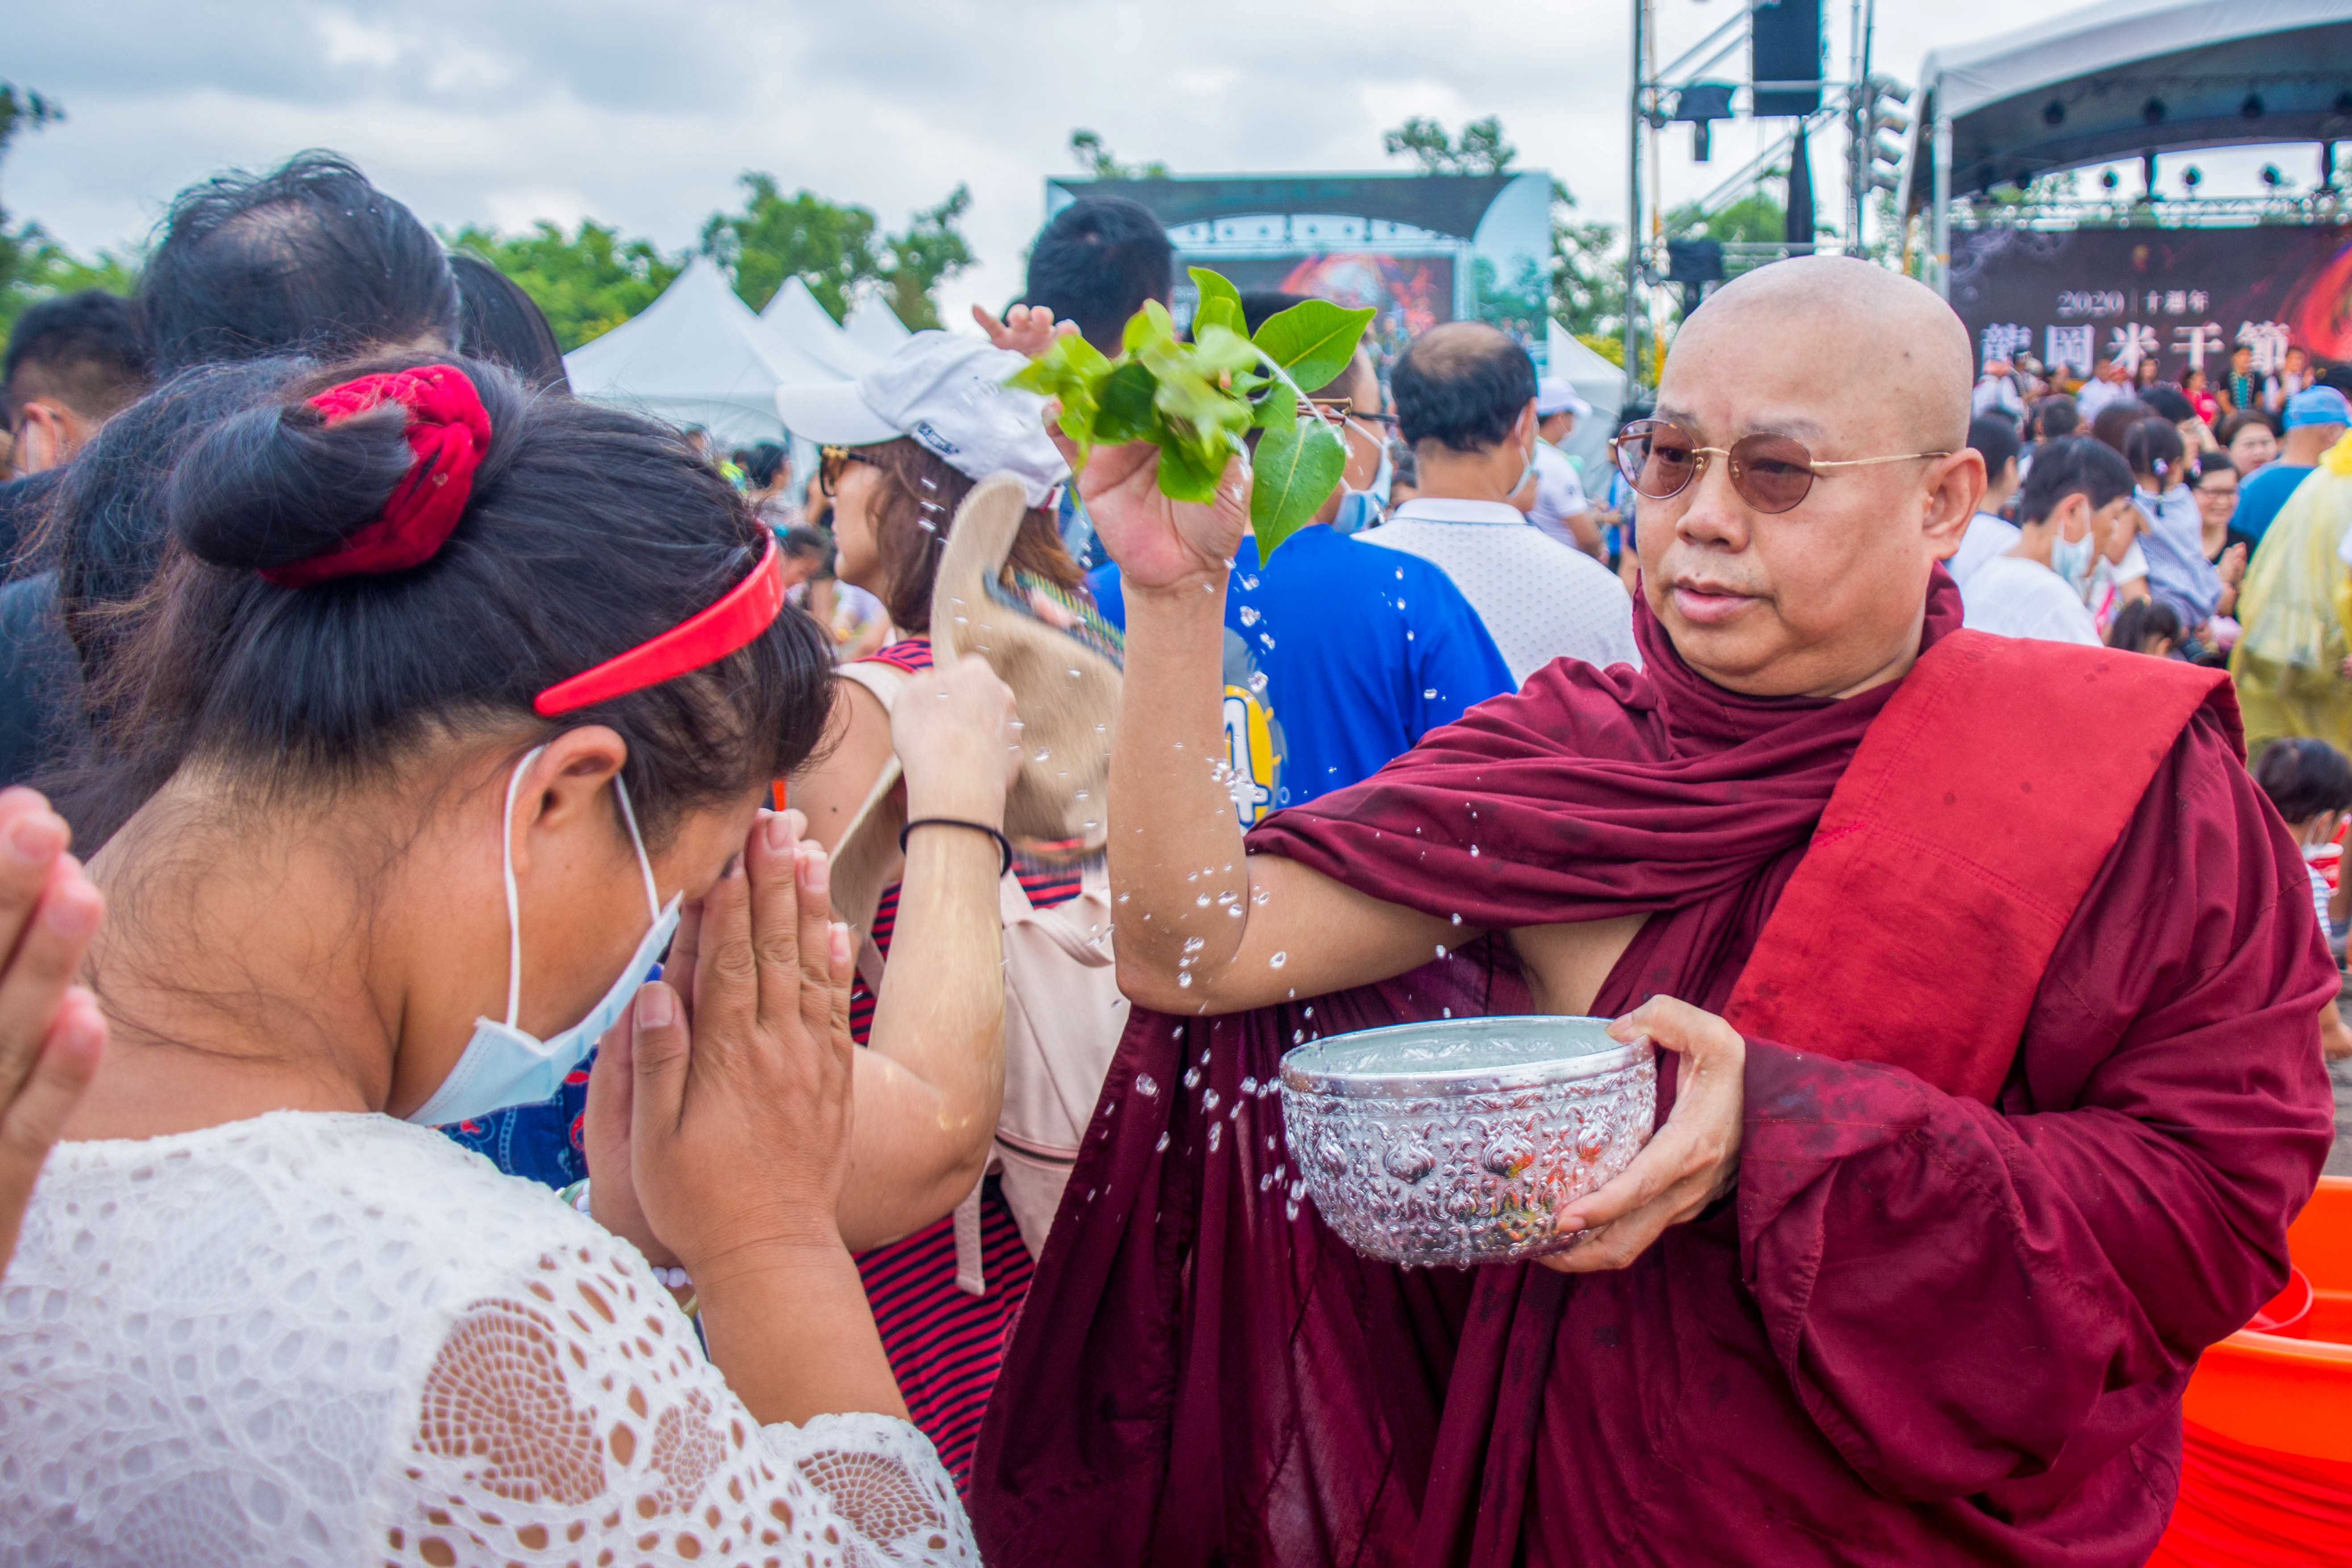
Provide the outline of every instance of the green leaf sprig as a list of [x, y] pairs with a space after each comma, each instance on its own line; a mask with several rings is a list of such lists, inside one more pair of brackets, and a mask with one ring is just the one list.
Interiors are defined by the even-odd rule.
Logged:
[[[1057, 336], [1048, 352], [1011, 378], [1011, 385], [1060, 401], [1059, 427], [1076, 447], [1079, 469], [1092, 447], [1150, 441], [1160, 447], [1159, 489], [1173, 500], [1209, 503], [1230, 459], [1240, 456], [1252, 472], [1251, 522], [1264, 560], [1309, 521], [1340, 480], [1348, 454], [1337, 435], [1321, 417], [1298, 418], [1304, 389], [1327, 385], [1345, 370], [1375, 311], [1308, 299], [1265, 320], [1254, 336], [1247, 333], [1239, 293], [1228, 279], [1203, 268], [1189, 269], [1200, 296], [1189, 342], [1179, 340], [1166, 307], [1151, 300], [1127, 323], [1118, 356], [1108, 358], [1078, 335]], [[1262, 431], [1253, 457], [1244, 438], [1252, 427]]]

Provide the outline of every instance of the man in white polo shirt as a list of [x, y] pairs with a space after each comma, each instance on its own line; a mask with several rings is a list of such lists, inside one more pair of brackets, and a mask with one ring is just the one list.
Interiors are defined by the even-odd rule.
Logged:
[[1528, 487], [1538, 446], [1537, 379], [1528, 353], [1501, 331], [1478, 321], [1440, 325], [1413, 341], [1391, 374], [1401, 436], [1413, 448], [1419, 471], [1419, 490], [1383, 524], [1356, 536], [1366, 542], [1421, 556], [1444, 571], [1480, 616], [1517, 683], [1557, 657], [1571, 657], [1599, 665], [1639, 662], [1632, 627], [1631, 600], [1616, 578], [1592, 558], [1545, 537], [1508, 500]]
[[1529, 520], [1541, 533], [1599, 560], [1602, 552], [1600, 530], [1577, 469], [1559, 445], [1575, 430], [1578, 420], [1592, 412], [1564, 377], [1544, 376], [1538, 381], [1537, 406], [1538, 439], [1535, 453], [1535, 490]]

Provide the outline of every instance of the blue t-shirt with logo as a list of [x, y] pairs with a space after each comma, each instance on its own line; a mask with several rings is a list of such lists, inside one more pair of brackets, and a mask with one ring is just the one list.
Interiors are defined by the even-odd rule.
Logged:
[[[1369, 776], [1423, 737], [1491, 696], [1516, 689], [1508, 669], [1478, 616], [1443, 571], [1423, 559], [1340, 536], [1328, 526], [1307, 526], [1284, 542], [1270, 567], [1261, 564], [1255, 538], [1242, 540], [1225, 602], [1224, 721], [1238, 820], [1248, 828], [1282, 805], [1297, 805]], [[1124, 628], [1124, 602], [1118, 567], [1111, 563], [1088, 575], [1088, 584], [1105, 618]]]

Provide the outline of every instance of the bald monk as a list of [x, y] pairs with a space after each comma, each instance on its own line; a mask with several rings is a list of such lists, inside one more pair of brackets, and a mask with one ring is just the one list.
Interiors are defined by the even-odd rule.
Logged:
[[[1962, 323], [1924, 288], [1853, 259], [1814, 258], [1745, 274], [1693, 313], [1673, 344], [1638, 479], [1643, 671], [1557, 661], [1364, 781], [1238, 836], [1218, 777], [1220, 605], [1240, 514], [1159, 498], [1149, 449], [1096, 453], [1083, 477], [1087, 506], [1128, 585], [1127, 675], [1109, 787], [1120, 980], [1138, 1005], [1038, 1273], [983, 1434], [971, 1507], [991, 1562], [1003, 1564], [1901, 1563], [2138, 1564], [2164, 1529], [2179, 1474], [2182, 1389], [2202, 1348], [2237, 1329], [2286, 1279], [2285, 1226], [2311, 1193], [2331, 1140], [2331, 1107], [2312, 1019], [2334, 984], [2295, 846], [2243, 772], [2228, 682], [2183, 665], [1966, 631], [1943, 560], [1957, 547], [1987, 478], [1966, 441], [1971, 356]], [[1318, 1221], [1281, 1127], [1276, 1063], [1296, 1038], [1418, 1017], [1529, 1011], [1608, 1015], [1660, 1046], [1662, 1124], [1626, 1173], [1555, 1215], [1576, 1247], [1536, 1263], [1407, 1271], [1357, 1257]]]

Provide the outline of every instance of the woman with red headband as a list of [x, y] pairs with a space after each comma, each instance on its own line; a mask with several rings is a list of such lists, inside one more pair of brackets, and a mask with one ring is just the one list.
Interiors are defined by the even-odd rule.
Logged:
[[[976, 1562], [950, 1481], [900, 1400], [835, 1214], [852, 1152], [846, 933], [829, 922], [826, 858], [761, 798], [822, 740], [830, 661], [814, 627], [785, 616], [772, 535], [676, 437], [624, 414], [530, 392], [493, 365], [398, 360], [299, 376], [222, 419], [193, 444], [169, 487], [171, 551], [116, 689], [98, 695], [135, 810], [89, 867], [110, 910], [84, 967], [111, 1033], [108, 1057], [41, 1176], [0, 1310], [0, 1537], [36, 1560], [108, 1565], [243, 1563]], [[995, 826], [1007, 773], [1010, 696], [973, 660], [907, 708], [897, 740], [921, 815]], [[450, 1143], [433, 1126], [544, 1096], [603, 1037], [590, 1092], [591, 1215]], [[908, 879], [988, 880], [998, 849], [984, 832], [915, 835]]]

